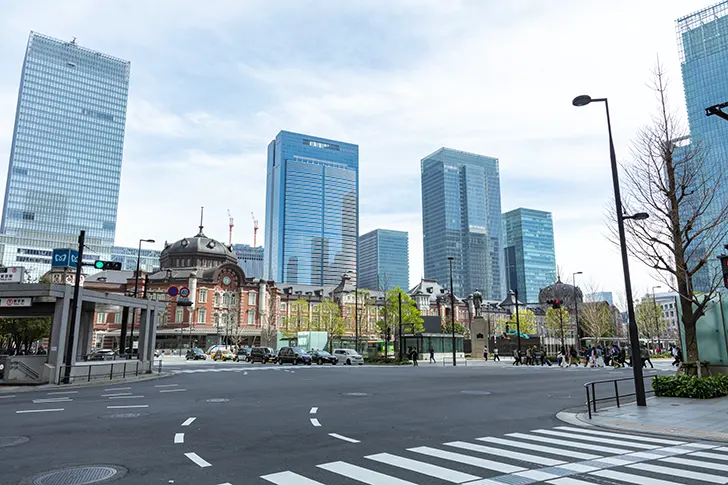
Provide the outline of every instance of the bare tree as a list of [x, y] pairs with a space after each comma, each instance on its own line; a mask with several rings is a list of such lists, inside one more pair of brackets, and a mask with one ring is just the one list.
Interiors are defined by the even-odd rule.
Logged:
[[[653, 72], [653, 87], [658, 103], [658, 109], [650, 124], [641, 130], [632, 145], [632, 163], [623, 166], [626, 175], [624, 183], [624, 211], [629, 214], [644, 211], [649, 212], [649, 219], [642, 221], [627, 221], [626, 228], [629, 249], [632, 255], [654, 270], [665, 284], [678, 293], [684, 328], [687, 361], [695, 361], [699, 359], [696, 335], [696, 325], [707, 303], [714, 294], [720, 282], [719, 274], [712, 274], [704, 278], [710, 271], [709, 259], [727, 235], [728, 205], [717, 197], [722, 183], [722, 174], [708, 166], [704, 148], [699, 142], [684, 144], [686, 132], [677, 115], [670, 110], [667, 95], [668, 80], [665, 71], [659, 62]], [[699, 273], [704, 286], [702, 294], [695, 294], [693, 283]]]

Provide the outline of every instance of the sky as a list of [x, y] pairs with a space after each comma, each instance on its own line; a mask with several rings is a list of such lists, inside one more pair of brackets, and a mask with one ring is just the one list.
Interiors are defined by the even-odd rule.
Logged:
[[[557, 266], [563, 278], [570, 281], [574, 271], [584, 272], [576, 282], [594, 289], [623, 293], [624, 281], [618, 249], [608, 240], [607, 214], [614, 211], [605, 114], [600, 104], [575, 109], [570, 101], [580, 93], [609, 99], [617, 156], [621, 163], [630, 163], [630, 143], [657, 107], [648, 85], [657, 58], [669, 72], [671, 104], [681, 113], [685, 112], [674, 20], [713, 3], [705, 0], [351, 0], [112, 0], [38, 0], [31, 2], [0, 1], [0, 188], [5, 185], [22, 62], [30, 30], [42, 33], [131, 61], [131, 76], [116, 239], [116, 245], [135, 247], [140, 238], [156, 239], [155, 248], [196, 233], [201, 205], [205, 207], [205, 234], [227, 242], [229, 209], [234, 219], [233, 242], [253, 244], [253, 215], [259, 221], [258, 242], [263, 241], [265, 213], [266, 146], [281, 129], [359, 144], [360, 152], [360, 234], [379, 227], [409, 231], [411, 286], [423, 276], [420, 159], [443, 146], [499, 158], [503, 211], [524, 207], [553, 212]], [[634, 293], [645, 293], [658, 283], [647, 268], [634, 259], [631, 264]]]

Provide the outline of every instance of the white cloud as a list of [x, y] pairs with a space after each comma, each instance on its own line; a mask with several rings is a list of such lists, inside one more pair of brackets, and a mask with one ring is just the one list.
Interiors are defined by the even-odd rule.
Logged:
[[[15, 3], [0, 23], [0, 38], [6, 48], [0, 58], [0, 159], [7, 163], [19, 70], [29, 29], [64, 38], [77, 35], [81, 44], [133, 61], [117, 242], [132, 246], [140, 237], [172, 240], [195, 232], [200, 204], [206, 206], [206, 233], [226, 240], [228, 207], [236, 219], [235, 240], [252, 242], [251, 210], [264, 223], [265, 164], [267, 144], [281, 128], [360, 144], [361, 231], [387, 226], [410, 231], [411, 282], [422, 276], [419, 160], [443, 145], [500, 158], [503, 211], [522, 206], [554, 211], [558, 265], [583, 272], [588, 280], [598, 280], [603, 289], [616, 291], [623, 286], [618, 255], [603, 237], [604, 211], [612, 197], [604, 113], [598, 105], [575, 109], [570, 99], [582, 93], [609, 97], [618, 157], [628, 159], [628, 141], [648, 118], [654, 102], [645, 85], [657, 53], [670, 70], [673, 81], [672, 99], [681, 106], [682, 94], [673, 19], [706, 5], [700, 0], [612, 0], [544, 2], [532, 0], [502, 2], [398, 0], [289, 2], [166, 0], [149, 4], [71, 1], [30, 6]], [[636, 289], [650, 286], [650, 277], [642, 266], [632, 266]]]

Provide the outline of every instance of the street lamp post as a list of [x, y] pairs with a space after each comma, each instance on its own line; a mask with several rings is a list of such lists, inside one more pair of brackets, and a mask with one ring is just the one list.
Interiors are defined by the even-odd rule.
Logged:
[[[636, 325], [629, 268], [628, 256], [624, 224], [624, 216], [620, 192], [618, 168], [614, 146], [607, 98], [600, 98], [592, 99], [588, 94], [575, 97], [572, 104], [578, 107], [587, 105], [592, 102], [605, 102], [609, 141], [610, 157], [616, 214], [626, 293], [631, 352], [631, 357], [634, 379], [636, 401], [638, 406], [646, 406], [645, 389], [642, 370], [642, 362], [640, 356], [639, 338]], [[631, 217], [639, 220], [636, 215]]]
[[[572, 273], [572, 277], [574, 292], [574, 298], [575, 320], [575, 331], [577, 342], [577, 349], [580, 348], [579, 331], [579, 327], [578, 304], [578, 298], [577, 289], [575, 281], [575, 276], [583, 274], [583, 272], [580, 271]], [[563, 342], [562, 345], [563, 348]]]
[[453, 271], [452, 266], [454, 258], [453, 256], [448, 257], [449, 262], [450, 276], [450, 286], [451, 314], [452, 336], [452, 352], [453, 366], [456, 366], [456, 348], [455, 325], [454, 293], [453, 284]]
[[660, 286], [662, 285], [652, 286], [652, 293], [654, 309], [655, 325], [655, 332], [659, 334], [657, 335], [658, 339], [658, 345], [661, 349], [661, 345], [659, 331], [659, 324], [657, 310], [657, 306], [655, 294], [655, 289], [659, 288], [663, 288]]
[[[138, 296], [138, 289], [140, 266], [140, 258], [141, 246], [142, 242], [155, 243], [154, 239], [140, 239], [139, 242], [135, 276], [134, 297], [137, 298]], [[130, 352], [133, 357], [133, 341], [134, 327], [136, 316], [136, 307], [133, 311], [130, 333]]]

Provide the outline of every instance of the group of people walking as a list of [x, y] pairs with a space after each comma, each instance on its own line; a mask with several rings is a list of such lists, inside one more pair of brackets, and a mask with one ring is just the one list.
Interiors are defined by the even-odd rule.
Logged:
[[[596, 368], [607, 367], [621, 368], [632, 365], [630, 355], [630, 350], [628, 346], [621, 347], [617, 344], [603, 346], [599, 344], [580, 348], [579, 352], [572, 344], [568, 350], [562, 347], [556, 358], [556, 364], [561, 367], [580, 366]], [[553, 365], [546, 353], [545, 347], [533, 346], [520, 351], [516, 348], [513, 353], [514, 359], [512, 365]], [[651, 354], [646, 345], [642, 344], [640, 350], [640, 358], [643, 367], [654, 367], [651, 361]], [[682, 351], [677, 346], [671, 345], [670, 352], [674, 359], [673, 365], [679, 365], [683, 360]]]

